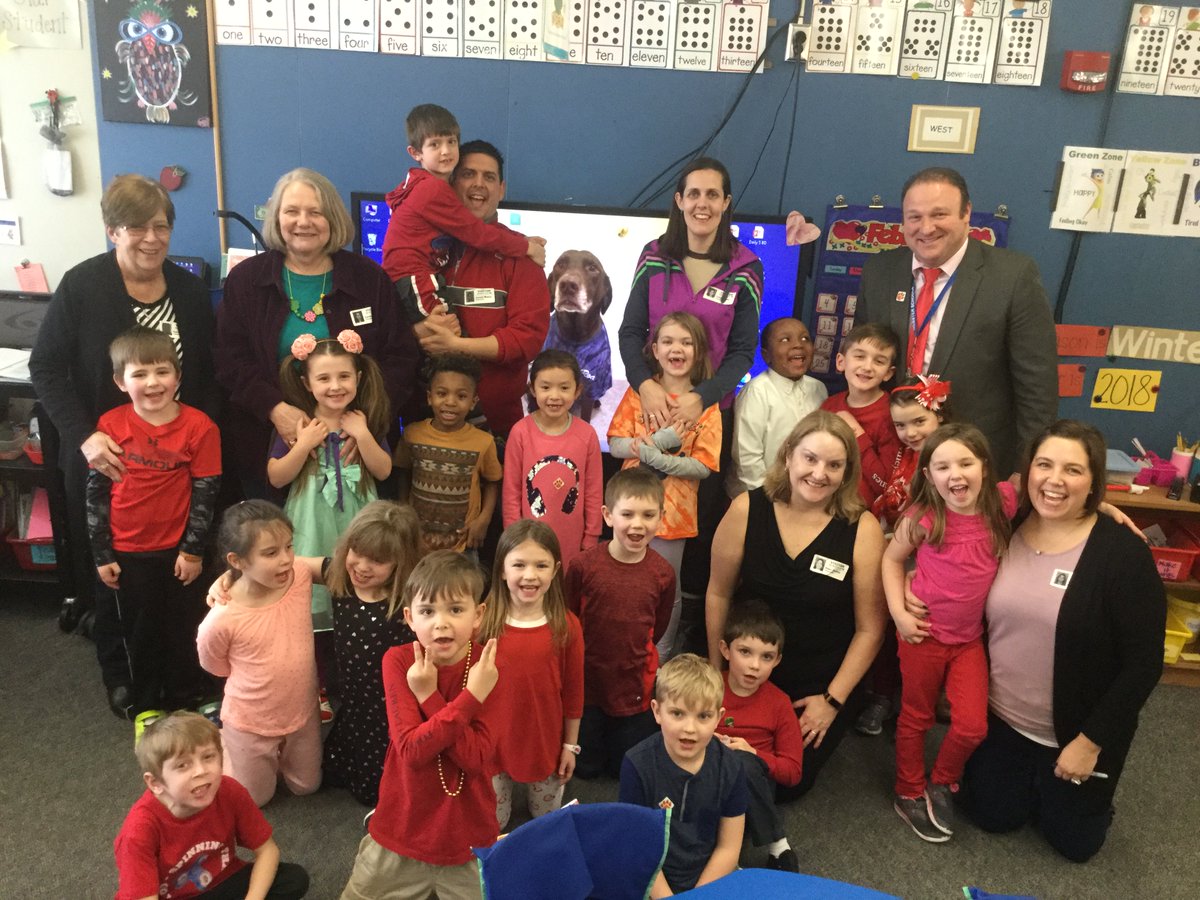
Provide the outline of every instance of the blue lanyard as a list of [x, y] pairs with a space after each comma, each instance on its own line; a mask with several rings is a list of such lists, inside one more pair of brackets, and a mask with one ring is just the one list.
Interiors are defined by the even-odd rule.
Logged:
[[915, 341], [926, 330], [954, 281], [957, 275], [957, 268], [954, 273], [950, 275], [943, 287], [938, 293], [928, 312], [918, 327], [916, 320], [916, 308], [917, 292], [914, 279], [912, 283], [910, 297], [910, 329], [911, 339]]

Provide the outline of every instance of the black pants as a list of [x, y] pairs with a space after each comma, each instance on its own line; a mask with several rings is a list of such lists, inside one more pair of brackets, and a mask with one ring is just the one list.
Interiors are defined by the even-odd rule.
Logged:
[[776, 804], [776, 784], [770, 775], [766, 763], [757, 755], [743, 751], [734, 751], [745, 772], [749, 798], [745, 822], [747, 835], [754, 847], [761, 847], [782, 839], [785, 834]]
[[166, 704], [172, 707], [191, 704], [214, 693], [214, 686], [197, 661], [196, 630], [207, 611], [204, 596], [207, 579], [202, 575], [186, 587], [174, 576], [175, 550], [138, 554], [118, 553], [117, 560], [121, 568], [115, 599], [122, 635], [129, 657], [134, 714]]
[[[305, 869], [297, 864], [280, 862], [273, 883], [266, 896], [270, 900], [298, 900], [306, 895], [309, 887], [309, 876]], [[202, 891], [198, 896], [215, 900], [244, 900], [249, 885], [253, 866], [248, 865], [210, 890]]]
[[72, 588], [76, 597], [94, 610], [92, 635], [104, 685], [109, 689], [130, 685], [132, 678], [115, 597], [112, 591], [99, 581], [90, 549], [87, 527], [85, 491], [88, 469], [82, 453], [75, 449], [70, 458], [61, 464], [66, 501], [67, 529]]
[[855, 689], [845, 703], [842, 710], [838, 712], [825, 735], [820, 747], [815, 747], [811, 744], [805, 747], [802, 762], [802, 779], [795, 787], [779, 787], [777, 793], [779, 802], [791, 802], [805, 795], [814, 785], [817, 777], [824, 766], [832, 757], [844, 736], [857, 718], [864, 704], [863, 690]]
[[600, 777], [619, 777], [620, 767], [625, 753], [638, 743], [653, 734], [658, 727], [650, 710], [630, 716], [616, 717], [607, 715], [597, 706], [584, 706], [580, 727], [580, 753], [577, 760], [575, 774], [584, 779]]
[[1091, 778], [1078, 785], [1054, 775], [1055, 763], [1061, 751], [1029, 740], [993, 714], [988, 715], [988, 736], [968, 761], [964, 773], [961, 802], [968, 815], [983, 830], [995, 833], [1013, 831], [1032, 821], [1036, 823], [1050, 845], [1063, 856], [1074, 862], [1086, 862], [1102, 847], [1113, 816], [1112, 799], [1119, 773], [1111, 772], [1108, 779]]

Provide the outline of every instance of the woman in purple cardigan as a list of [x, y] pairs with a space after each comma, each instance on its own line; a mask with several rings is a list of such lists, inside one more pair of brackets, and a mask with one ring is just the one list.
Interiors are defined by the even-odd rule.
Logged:
[[354, 235], [351, 219], [339, 195], [329, 180], [313, 170], [297, 168], [278, 179], [268, 203], [263, 235], [269, 251], [241, 262], [229, 273], [218, 313], [215, 355], [217, 380], [229, 394], [230, 404], [222, 427], [226, 472], [239, 476], [246, 497], [266, 495], [265, 467], [273, 430], [291, 442], [305, 414], [284, 400], [278, 379], [279, 366], [297, 335], [308, 333], [320, 338], [336, 336], [342, 329], [353, 329], [382, 370], [392, 408], [392, 420], [405, 409], [416, 382], [418, 351], [412, 332], [398, 313], [392, 281], [375, 262], [342, 249]]

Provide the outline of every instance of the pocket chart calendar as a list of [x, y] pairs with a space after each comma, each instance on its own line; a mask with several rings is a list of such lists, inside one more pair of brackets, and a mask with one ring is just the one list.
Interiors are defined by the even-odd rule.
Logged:
[[[751, 72], [767, 41], [769, 0], [486, 0], [219, 0], [214, 15], [218, 44], [329, 50], [437, 57], [492, 59], [740, 73]], [[884, 0], [887, 22], [875, 27], [897, 34], [872, 49], [871, 60], [895, 57], [903, 0]]]

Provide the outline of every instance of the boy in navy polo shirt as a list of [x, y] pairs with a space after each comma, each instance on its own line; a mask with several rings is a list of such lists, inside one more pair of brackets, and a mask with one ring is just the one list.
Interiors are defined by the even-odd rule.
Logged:
[[748, 797], [744, 771], [734, 751], [711, 739], [723, 713], [721, 703], [724, 692], [723, 679], [705, 660], [693, 654], [681, 654], [660, 668], [651, 707], [662, 731], [637, 744], [625, 755], [620, 776], [620, 802], [670, 809], [670, 840], [667, 855], [650, 897], [665, 897], [717, 880], [736, 869], [743, 836]]

